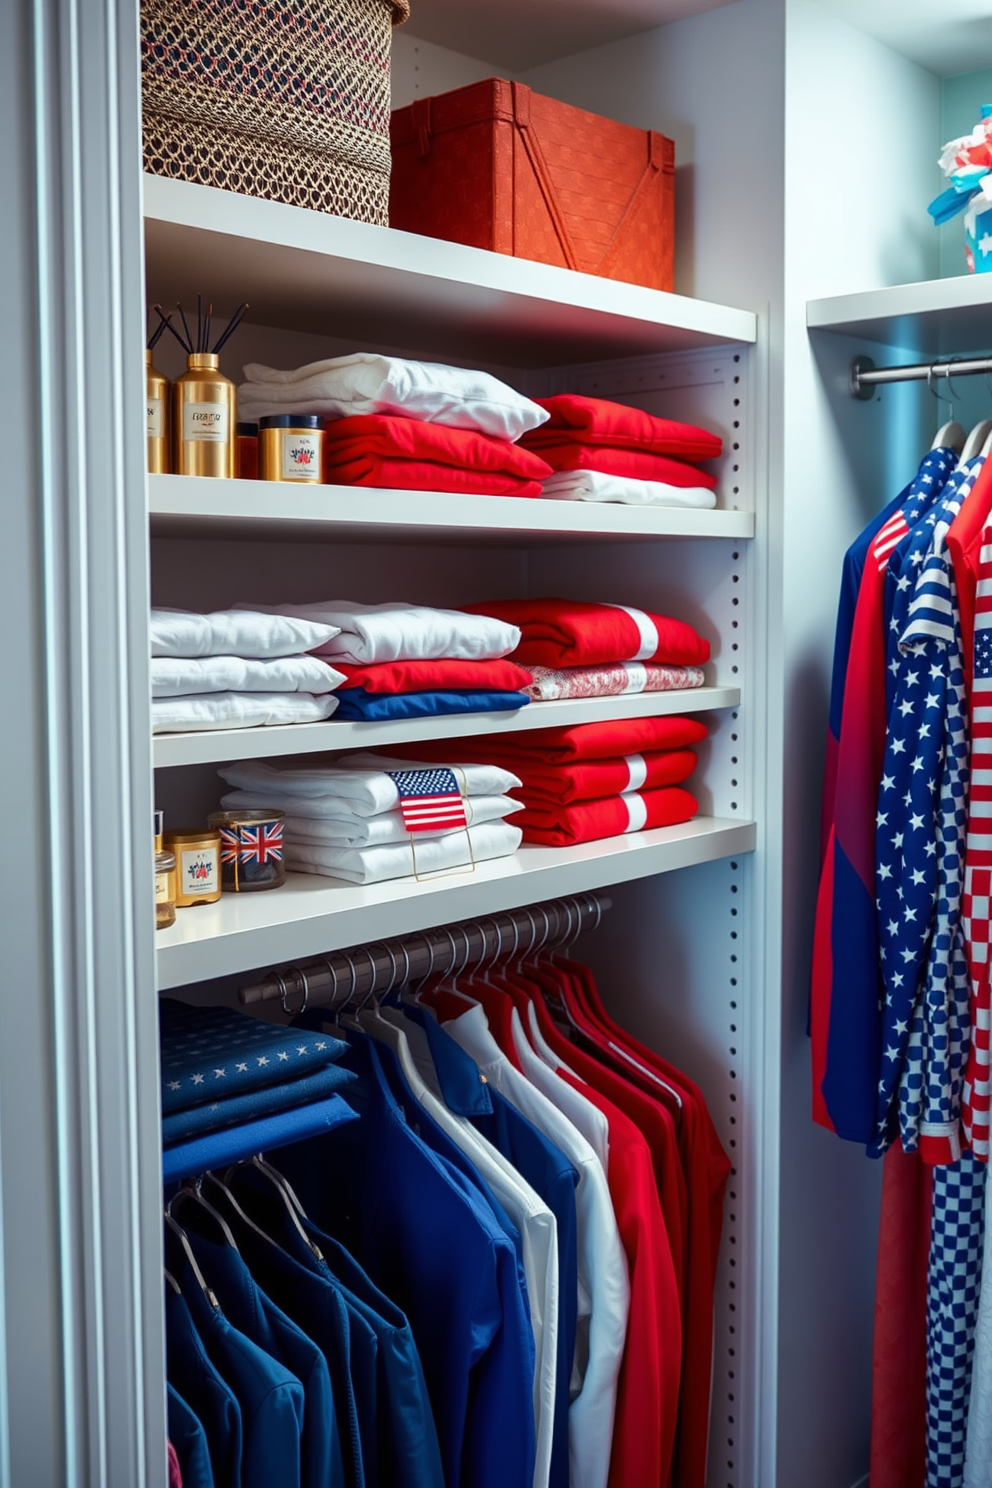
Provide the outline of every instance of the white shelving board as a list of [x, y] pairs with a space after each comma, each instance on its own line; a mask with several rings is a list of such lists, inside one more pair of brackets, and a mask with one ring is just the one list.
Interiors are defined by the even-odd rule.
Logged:
[[316, 875], [290, 874], [280, 890], [222, 897], [216, 904], [179, 910], [175, 924], [157, 935], [157, 977], [160, 990], [325, 953], [365, 941], [400, 935], [477, 914], [498, 913], [546, 898], [598, 889], [755, 850], [756, 824], [744, 820], [700, 817], [686, 824], [618, 837], [570, 848], [521, 847], [514, 855], [477, 865], [473, 872], [455, 872], [420, 881], [408, 877], [364, 888]]
[[660, 508], [327, 485], [314, 487], [255, 480], [225, 480], [173, 475], [150, 475], [148, 482], [152, 536], [174, 537], [237, 537], [285, 541], [327, 540], [423, 542], [433, 544], [493, 536], [504, 546], [667, 537], [747, 539], [754, 536], [754, 514], [743, 511]]
[[922, 282], [810, 301], [807, 305], [807, 328], [827, 331], [914, 350], [924, 354], [961, 354], [992, 349], [992, 275], [978, 274]]
[[739, 687], [713, 686], [693, 690], [532, 703], [514, 712], [435, 716], [391, 722], [328, 722], [247, 729], [218, 730], [158, 735], [153, 740], [154, 766], [160, 768], [332, 751], [372, 749], [446, 738], [457, 739], [480, 734], [498, 736], [545, 728], [630, 718], [690, 714], [738, 707], [742, 698]]
[[355, 340], [360, 347], [372, 344], [430, 348], [435, 356], [479, 358], [533, 366], [756, 341], [754, 313], [599, 277], [189, 183], [145, 175], [146, 282], [152, 300], [193, 302], [205, 284], [237, 286], [236, 297], [250, 302], [252, 322]]

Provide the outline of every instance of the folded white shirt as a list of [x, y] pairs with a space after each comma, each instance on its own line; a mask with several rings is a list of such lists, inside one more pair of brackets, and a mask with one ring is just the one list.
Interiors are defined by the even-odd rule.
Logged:
[[522, 840], [522, 832], [506, 821], [493, 821], [441, 836], [418, 837], [415, 845], [406, 844], [338, 848], [285, 841], [286, 864], [289, 869], [341, 878], [356, 884], [370, 884], [397, 878], [451, 870], [514, 853]]
[[316, 722], [327, 719], [337, 707], [337, 700], [332, 693], [314, 696], [306, 693], [221, 692], [215, 693], [151, 699], [152, 733], [225, 729]]
[[[386, 758], [371, 754], [361, 754], [303, 766], [291, 761], [244, 760], [225, 765], [218, 772], [229, 785], [263, 799], [260, 804], [302, 815], [340, 817], [344, 811], [355, 816], [370, 817], [399, 808], [399, 790], [386, 770], [435, 769], [439, 766]], [[496, 766], [484, 764], [450, 764], [462, 793], [466, 797], [500, 795], [521, 784], [517, 777]], [[327, 813], [314, 809], [321, 801], [327, 803]]]
[[[399, 809], [368, 817], [317, 818], [292, 814], [285, 816], [285, 838], [301, 844], [310, 843], [337, 846], [370, 846], [409, 841], [410, 833]], [[470, 826], [502, 819], [523, 808], [523, 804], [505, 795], [466, 797], [464, 804], [467, 821]], [[222, 803], [225, 807], [247, 807], [249, 793], [233, 792], [224, 796]], [[416, 836], [441, 836], [464, 828], [447, 827]]]
[[283, 370], [250, 363], [243, 368], [247, 381], [238, 388], [239, 420], [257, 422], [260, 417], [291, 412], [337, 418], [362, 414], [390, 414], [476, 431], [512, 441], [547, 421], [549, 412], [490, 374], [480, 371], [361, 352]]
[[267, 659], [249, 659], [233, 656], [215, 656], [199, 658], [153, 657], [150, 667], [152, 694], [155, 698], [226, 692], [302, 692], [317, 694], [333, 691], [345, 682], [345, 676], [320, 658], [307, 655], [297, 655]]
[[350, 600], [329, 600], [299, 605], [291, 603], [275, 605], [239, 604], [236, 609], [321, 622], [333, 627], [333, 636], [320, 646], [318, 654], [326, 659], [361, 665], [405, 660], [450, 659], [487, 660], [501, 658], [515, 649], [520, 641], [520, 629], [492, 617], [395, 602], [367, 606]]
[[261, 659], [295, 655], [312, 650], [330, 640], [336, 633], [336, 627], [323, 621], [306, 617], [298, 618], [249, 606], [206, 614], [153, 607], [150, 618], [151, 656], [156, 657], [196, 658], [214, 656], [232, 656]]
[[711, 509], [716, 506], [716, 492], [705, 487], [682, 487], [660, 482], [621, 477], [592, 470], [558, 471], [543, 481], [543, 495], [550, 499], [616, 503], [635, 505]]

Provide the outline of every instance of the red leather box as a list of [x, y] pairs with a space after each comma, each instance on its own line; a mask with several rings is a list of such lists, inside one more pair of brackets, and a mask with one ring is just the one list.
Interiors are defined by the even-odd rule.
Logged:
[[495, 78], [419, 101], [391, 115], [392, 175], [390, 193], [390, 225], [400, 229], [664, 290], [673, 288], [674, 224], [674, 144], [660, 133], [633, 128], [535, 93], [524, 85]]

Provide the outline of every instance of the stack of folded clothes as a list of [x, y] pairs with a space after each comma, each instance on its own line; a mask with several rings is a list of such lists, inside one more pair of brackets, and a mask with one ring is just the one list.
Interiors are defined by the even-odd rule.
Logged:
[[531, 699], [543, 701], [694, 688], [704, 685], [702, 666], [710, 657], [709, 643], [686, 622], [620, 605], [545, 598], [487, 602], [466, 607], [468, 612], [497, 618], [517, 627], [522, 638], [510, 658], [530, 670], [533, 680], [527, 690]]
[[332, 760], [310, 760], [304, 767], [295, 762], [242, 761], [222, 768], [219, 775], [235, 789], [223, 797], [223, 806], [275, 808], [286, 812], [284, 833], [286, 864], [291, 869], [337, 877], [359, 885], [453, 869], [512, 854], [521, 842], [521, 830], [504, 819], [522, 809], [506, 792], [520, 785], [515, 773], [487, 762], [449, 763], [458, 744], [434, 744], [438, 756], [427, 764], [368, 753]]
[[152, 609], [150, 623], [153, 733], [312, 722], [327, 719], [336, 709], [335, 689], [345, 680], [343, 673], [312, 652], [336, 635], [336, 626], [310, 619], [233, 610], [204, 614], [168, 609]]
[[328, 483], [504, 496], [533, 497], [542, 495], [542, 482], [553, 469], [537, 452], [520, 447], [515, 441], [548, 419], [544, 409], [487, 373], [369, 353], [358, 353], [283, 372], [253, 363], [244, 368], [247, 381], [238, 389], [239, 419], [255, 422], [261, 417], [292, 412], [325, 418], [324, 473]]
[[[356, 1077], [337, 1063], [347, 1046], [341, 1041], [326, 1034], [310, 1033], [262, 1021], [222, 1006], [196, 1007], [165, 997], [159, 1001], [161, 1040], [162, 1132], [166, 1149], [198, 1140], [228, 1128], [332, 1098]], [[352, 1114], [338, 1097], [343, 1120]]]
[[628, 504], [711, 508], [715, 506], [716, 477], [699, 468], [699, 462], [721, 455], [722, 439], [696, 426], [656, 417], [638, 409], [600, 399], [566, 393], [537, 401], [550, 416], [548, 423], [523, 435], [521, 443], [547, 461], [555, 472], [544, 480], [544, 496], [555, 499], [613, 502]]
[[[548, 846], [566, 846], [687, 821], [697, 814], [698, 802], [683, 786], [697, 765], [694, 749], [707, 735], [705, 723], [688, 717], [661, 717], [592, 723], [489, 738], [480, 737], [458, 741], [458, 752], [463, 758], [493, 761], [517, 775], [521, 784], [510, 791], [525, 807], [514, 820], [521, 827], [524, 842]], [[434, 759], [441, 745], [417, 745], [420, 755]]]
[[379, 721], [464, 712], [514, 711], [530, 702], [531, 671], [506, 658], [520, 643], [520, 629], [499, 618], [395, 602], [369, 606], [346, 600], [331, 600], [308, 604], [265, 607], [265, 613], [323, 622], [334, 634], [316, 651], [343, 679], [337, 695], [337, 720]]

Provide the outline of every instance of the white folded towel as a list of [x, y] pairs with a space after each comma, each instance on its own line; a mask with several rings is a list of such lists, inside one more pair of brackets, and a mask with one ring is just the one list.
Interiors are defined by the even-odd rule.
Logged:
[[409, 844], [340, 848], [285, 840], [286, 867], [299, 871], [329, 875], [357, 884], [371, 884], [387, 880], [450, 870], [514, 853], [523, 838], [519, 829], [504, 821], [494, 821], [445, 835], [419, 838], [413, 847]]
[[214, 656], [232, 656], [263, 659], [294, 655], [309, 651], [329, 641], [337, 629], [327, 622], [244, 606], [237, 609], [202, 614], [180, 610], [152, 608], [150, 620], [151, 656], [156, 657], [196, 658]]
[[716, 505], [716, 492], [704, 487], [681, 487], [665, 483], [627, 478], [590, 470], [558, 471], [543, 481], [543, 493], [546, 498], [649, 506], [686, 507], [697, 509], [713, 509]]
[[[225, 765], [217, 772], [230, 785], [257, 798], [259, 806], [288, 810], [291, 814], [317, 817], [349, 815], [368, 817], [399, 808], [399, 790], [385, 770], [437, 769], [438, 765], [421, 765], [405, 760], [380, 759], [374, 755], [360, 755], [341, 760], [300, 766], [292, 761], [245, 760]], [[521, 784], [516, 776], [495, 766], [482, 764], [451, 764], [463, 796], [502, 795]], [[375, 762], [371, 768], [353, 764], [358, 760]], [[306, 811], [294, 803], [307, 801]], [[321, 802], [326, 803], [326, 811], [316, 809]]]
[[520, 629], [492, 617], [394, 602], [367, 606], [350, 600], [329, 600], [301, 605], [291, 603], [274, 605], [239, 604], [236, 609], [321, 622], [333, 627], [333, 636], [320, 646], [317, 654], [329, 660], [361, 665], [403, 660], [447, 658], [477, 660], [497, 659], [512, 652], [520, 642]]
[[[368, 817], [356, 816], [318, 819], [307, 815], [286, 814], [285, 831], [288, 838], [300, 844], [359, 847], [408, 842], [411, 835], [399, 809]], [[522, 803], [505, 795], [468, 797], [464, 803], [468, 826], [503, 819], [524, 808]], [[248, 793], [234, 792], [224, 796], [222, 804], [226, 807], [248, 806], [247, 800], [242, 800]], [[443, 836], [465, 828], [449, 828], [417, 834], [417, 841], [422, 836]]]
[[337, 707], [337, 700], [332, 693], [316, 696], [306, 693], [221, 692], [198, 695], [151, 699], [152, 733], [230, 729], [315, 722], [327, 719]]
[[547, 421], [548, 412], [489, 373], [371, 353], [356, 353], [284, 371], [250, 363], [243, 368], [247, 381], [238, 388], [239, 420], [255, 422], [262, 417], [292, 412], [337, 418], [361, 414], [392, 414], [479, 432], [512, 441]]
[[249, 660], [233, 656], [215, 656], [200, 658], [153, 657], [150, 666], [152, 694], [155, 698], [226, 692], [302, 692], [317, 694], [333, 691], [345, 682], [345, 676], [320, 658], [305, 655]]

